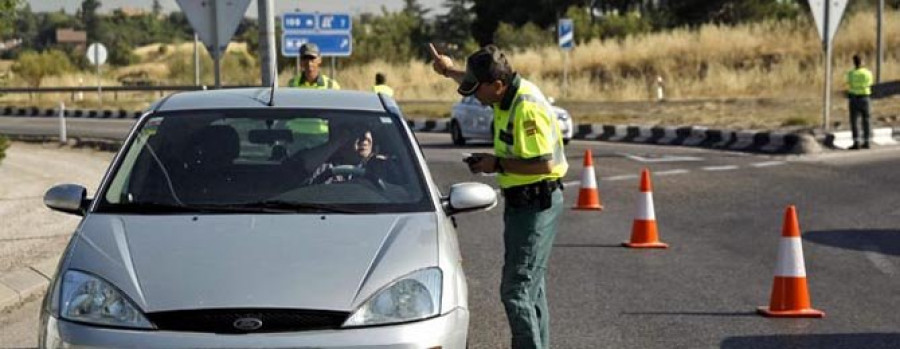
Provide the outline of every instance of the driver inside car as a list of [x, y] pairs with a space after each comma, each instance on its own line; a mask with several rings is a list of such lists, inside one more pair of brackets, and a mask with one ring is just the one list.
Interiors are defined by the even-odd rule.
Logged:
[[388, 156], [375, 153], [375, 142], [371, 131], [367, 130], [352, 141], [340, 148], [330, 159], [313, 170], [309, 178], [305, 181], [305, 185], [327, 184], [343, 182], [359, 178], [366, 178], [371, 179], [380, 186], [384, 186], [382, 179], [388, 168]]

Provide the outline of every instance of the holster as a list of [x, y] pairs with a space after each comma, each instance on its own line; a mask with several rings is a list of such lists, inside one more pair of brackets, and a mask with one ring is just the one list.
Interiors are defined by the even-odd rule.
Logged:
[[507, 205], [514, 208], [535, 208], [539, 210], [544, 210], [552, 207], [552, 192], [557, 189], [563, 190], [563, 186], [561, 180], [557, 179], [555, 180], [546, 180], [530, 184], [512, 187], [504, 189], [502, 193], [505, 198]]

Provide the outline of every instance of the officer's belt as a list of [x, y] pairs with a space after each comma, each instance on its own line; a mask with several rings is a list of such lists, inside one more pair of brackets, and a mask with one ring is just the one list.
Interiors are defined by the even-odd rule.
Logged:
[[547, 192], [552, 192], [557, 189], [563, 189], [563, 184], [561, 179], [554, 179], [550, 180], [544, 180], [529, 184], [521, 185], [502, 189], [503, 196], [512, 196], [520, 194], [524, 192], [531, 193], [537, 193], [544, 189], [548, 189]]

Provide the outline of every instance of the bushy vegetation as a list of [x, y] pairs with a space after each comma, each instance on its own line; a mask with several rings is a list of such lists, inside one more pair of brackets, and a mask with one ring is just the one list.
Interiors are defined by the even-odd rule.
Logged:
[[2, 135], [0, 135], [0, 163], [2, 163], [2, 161], [5, 157], [5, 152], [7, 148], [8, 150], [9, 144], [9, 139]]
[[58, 75], [72, 70], [72, 65], [69, 60], [67, 55], [61, 51], [55, 50], [50, 50], [40, 53], [32, 51], [23, 52], [12, 66], [11, 70], [32, 87], [40, 87], [42, 81], [44, 77]]

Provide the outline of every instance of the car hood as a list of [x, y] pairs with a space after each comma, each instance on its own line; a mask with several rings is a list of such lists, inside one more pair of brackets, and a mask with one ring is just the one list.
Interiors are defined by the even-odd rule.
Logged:
[[413, 271], [438, 265], [436, 216], [432, 213], [411, 214], [341, 215], [189, 215], [162, 216], [93, 214], [85, 219], [67, 256], [66, 268], [89, 272], [102, 278], [121, 290], [144, 312], [176, 310], [222, 308], [283, 308], [351, 311], [386, 284]]

